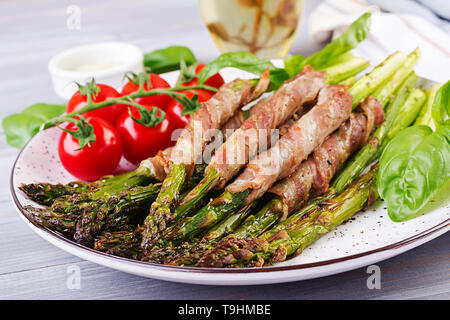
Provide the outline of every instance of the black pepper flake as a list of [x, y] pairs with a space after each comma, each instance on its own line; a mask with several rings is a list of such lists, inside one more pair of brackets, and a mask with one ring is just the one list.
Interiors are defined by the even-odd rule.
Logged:
[[327, 159], [327, 163], [330, 165], [332, 165], [332, 162], [331, 161]]

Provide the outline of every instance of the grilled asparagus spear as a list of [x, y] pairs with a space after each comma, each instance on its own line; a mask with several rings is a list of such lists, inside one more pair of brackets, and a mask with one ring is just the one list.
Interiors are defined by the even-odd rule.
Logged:
[[149, 207], [156, 197], [161, 188], [161, 184], [155, 184], [145, 187], [138, 187], [128, 190], [122, 191], [116, 195], [110, 196], [106, 196], [95, 201], [88, 203], [79, 219], [77, 219], [74, 239], [78, 242], [88, 246], [93, 245], [94, 237], [100, 232], [105, 229], [107, 230], [116, 229], [122, 230], [124, 225], [129, 225], [137, 212], [141, 212]]
[[134, 231], [118, 231], [112, 232], [106, 231], [102, 232], [97, 236], [95, 240], [94, 249], [100, 251], [113, 255], [136, 260], [140, 260], [142, 256], [143, 251], [140, 245], [142, 237], [142, 227], [138, 226]]
[[93, 191], [113, 183], [115, 180], [115, 176], [106, 176], [99, 180], [89, 183], [81, 181], [73, 181], [66, 184], [37, 183], [23, 184], [18, 188], [27, 195], [30, 199], [39, 204], [44, 205], [50, 205], [59, 197], [67, 195], [79, 194], [88, 191]]
[[[114, 176], [112, 175], [106, 176], [96, 181], [88, 183], [80, 181], [74, 181], [65, 185], [59, 184], [42, 183], [30, 184], [24, 184], [19, 187], [31, 200], [43, 205], [51, 205], [59, 198], [66, 196], [61, 200], [73, 202], [82, 200], [77, 195], [81, 194], [85, 197], [85, 201], [89, 201], [97, 199], [105, 195], [111, 195], [130, 188], [147, 185], [150, 183], [155, 183], [162, 180], [165, 174], [164, 169], [164, 165], [171, 151], [171, 147], [165, 150], [160, 152], [154, 157], [142, 161], [138, 168], [132, 171]], [[75, 199], [70, 199], [69, 195], [74, 195]], [[86, 198], [86, 193], [90, 194]]]

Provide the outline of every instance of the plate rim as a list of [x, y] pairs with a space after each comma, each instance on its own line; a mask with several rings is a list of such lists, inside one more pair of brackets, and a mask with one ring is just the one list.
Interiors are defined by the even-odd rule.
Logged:
[[[18, 198], [14, 185], [14, 175], [17, 163], [23, 152], [41, 132], [39, 132], [21, 149], [15, 160], [11, 170], [10, 179], [10, 194], [14, 204], [20, 216], [31, 224], [36, 228], [44, 232], [57, 240], [62, 241], [75, 248], [104, 258], [108, 258], [113, 261], [125, 262], [131, 264], [136, 264], [142, 267], [144, 266], [150, 269], [156, 269], [164, 271], [211, 274], [239, 274], [277, 272], [310, 269], [317, 267], [328, 266], [361, 258], [374, 254], [386, 252], [404, 247], [425, 239], [446, 228], [449, 228], [440, 235], [450, 231], [450, 218], [447, 219], [419, 233], [394, 243], [370, 250], [359, 253], [331, 259], [314, 262], [282, 266], [272, 266], [252, 268], [209, 268], [195, 267], [173, 266], [140, 261], [108, 254], [82, 245], [66, 238], [61, 234], [44, 227], [29, 219], [24, 213], [24, 209]], [[406, 250], [407, 251], [414, 248], [413, 246]], [[28, 226], [34, 231], [32, 227]]]

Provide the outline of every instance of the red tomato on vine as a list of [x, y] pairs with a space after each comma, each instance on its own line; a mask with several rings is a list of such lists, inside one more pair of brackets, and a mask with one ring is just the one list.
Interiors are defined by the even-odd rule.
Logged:
[[100, 118], [92, 117], [87, 122], [82, 118], [74, 119], [75, 124], [72, 122], [67, 125], [60, 137], [59, 141], [58, 150], [60, 159], [66, 170], [79, 179], [87, 181], [93, 181], [112, 173], [117, 166], [122, 156], [122, 144], [119, 135], [113, 126], [108, 122]]
[[175, 144], [176, 141], [171, 141], [172, 133], [175, 128], [172, 123], [171, 117], [162, 110], [152, 106], [144, 105], [140, 108], [145, 108], [147, 112], [140, 110], [136, 107], [130, 107], [130, 112], [125, 112], [121, 115], [116, 124], [117, 131], [123, 143], [123, 154], [126, 159], [134, 164], [138, 164], [143, 160], [156, 155], [159, 151]]
[[[151, 106], [156, 106], [164, 110], [169, 102], [171, 97], [166, 94], [158, 94], [158, 95], [143, 97], [133, 99], [138, 103]], [[148, 78], [143, 80], [143, 87], [146, 92], [151, 89], [170, 88], [170, 86], [164, 79], [159, 76], [155, 74], [148, 74]], [[134, 77], [129, 80], [122, 89], [121, 92], [122, 96], [131, 94], [138, 91], [140, 87], [139, 84], [139, 75], [134, 75]]]
[[[115, 89], [110, 86], [103, 84], [96, 84], [94, 80], [84, 86], [80, 86], [78, 91], [74, 94], [68, 102], [66, 109], [66, 114], [80, 109], [87, 104], [89, 95], [93, 103], [99, 103], [111, 98], [117, 98], [121, 96]], [[87, 118], [92, 117], [97, 117], [105, 120], [112, 124], [114, 124], [117, 119], [126, 108], [123, 104], [115, 104], [113, 105], [84, 113], [83, 116]]]

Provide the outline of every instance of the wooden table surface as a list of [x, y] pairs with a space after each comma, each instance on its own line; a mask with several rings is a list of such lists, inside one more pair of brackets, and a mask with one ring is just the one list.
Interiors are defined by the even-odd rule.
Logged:
[[[266, 286], [223, 287], [180, 284], [138, 277], [100, 266], [73, 256], [53, 246], [39, 237], [25, 225], [14, 209], [9, 194], [9, 178], [12, 165], [18, 153], [17, 149], [7, 146], [3, 132], [0, 132], [0, 197], [0, 299], [406, 299], [450, 299], [450, 232], [424, 245], [399, 256], [379, 264], [381, 271], [381, 290], [369, 290], [366, 285], [368, 275], [365, 268], [333, 276], [307, 281]], [[141, 47], [147, 51], [173, 44], [183, 44], [192, 47], [199, 59], [207, 61], [219, 54], [202, 23], [196, 0], [137, 0], [117, 1], [60, 0], [48, 1], [2, 0], [0, 4], [0, 118], [18, 111], [35, 102], [61, 102], [53, 91], [46, 65], [50, 57], [62, 50], [80, 44], [113, 40], [127, 41]], [[293, 53], [308, 54], [317, 49], [317, 45], [307, 37], [305, 18], [292, 50]], [[68, 5], [78, 5], [81, 9], [81, 30], [68, 30], [66, 26]], [[77, 265], [81, 272], [81, 289], [67, 289], [68, 267]], [[310, 0], [307, 6], [307, 13], [319, 2]]]

